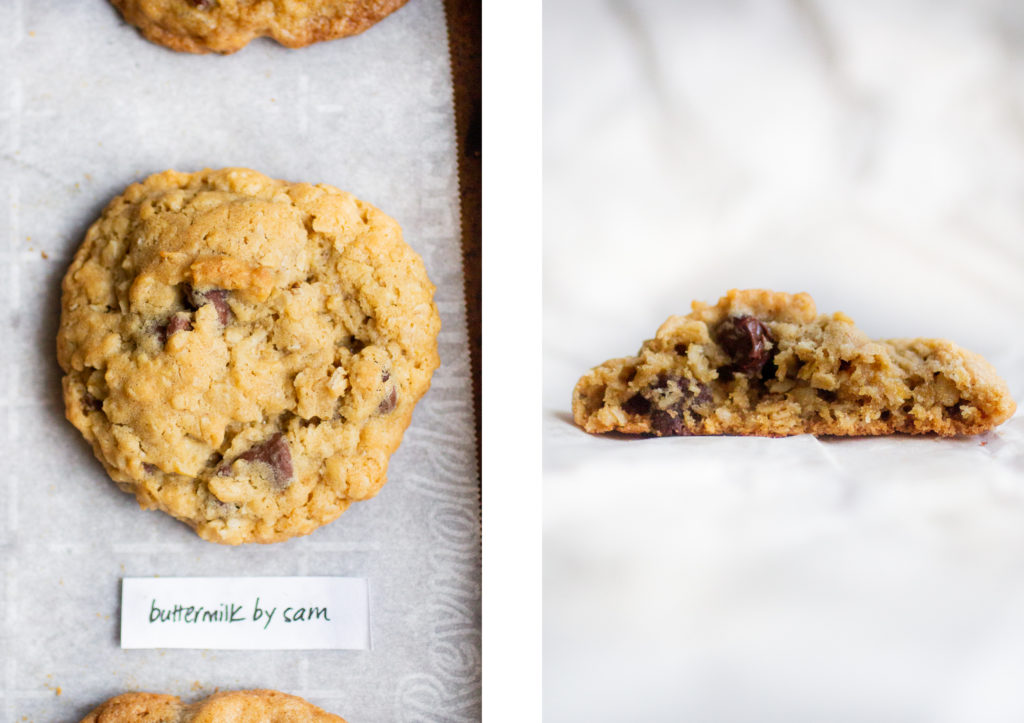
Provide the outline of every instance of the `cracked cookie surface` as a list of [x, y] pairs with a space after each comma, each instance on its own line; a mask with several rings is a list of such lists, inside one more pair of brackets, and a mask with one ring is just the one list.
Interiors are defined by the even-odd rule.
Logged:
[[981, 433], [1009, 419], [1016, 408], [1005, 383], [985, 359], [946, 340], [926, 339], [871, 340], [843, 314], [818, 315], [811, 297], [760, 290], [732, 291], [712, 306], [695, 301], [690, 315], [670, 317], [633, 357], [609, 360], [583, 376], [574, 389], [572, 407], [575, 422], [589, 433], [616, 432], [662, 436], [715, 434], [781, 436], [807, 433], [821, 435], [937, 434], [946, 436]]
[[270, 690], [248, 690], [218, 693], [191, 704], [185, 704], [176, 696], [150, 693], [128, 693], [117, 696], [103, 703], [83, 719], [82, 723], [346, 723], [341, 717], [326, 712], [301, 698]]
[[397, 223], [373, 207], [331, 186], [286, 183], [243, 168], [187, 174], [168, 170], [133, 185], [110, 203], [88, 232], [63, 281], [62, 313], [57, 342], [67, 417], [81, 431], [112, 478], [145, 508], [158, 508], [191, 525], [202, 538], [221, 543], [273, 542], [305, 534], [338, 517], [353, 501], [371, 498], [385, 482], [388, 461], [439, 363], [436, 340], [440, 325], [430, 282], [420, 258], [403, 240]]
[[197, 53], [215, 52], [225, 54], [236, 52], [256, 37], [269, 36], [282, 45], [293, 48], [361, 33], [405, 4], [406, 0], [110, 0], [127, 22], [137, 27], [148, 40], [178, 51]]

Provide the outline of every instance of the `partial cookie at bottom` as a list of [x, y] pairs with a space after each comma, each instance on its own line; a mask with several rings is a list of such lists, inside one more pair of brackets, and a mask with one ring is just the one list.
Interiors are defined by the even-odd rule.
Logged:
[[191, 704], [184, 703], [176, 696], [148, 693], [128, 693], [117, 696], [103, 703], [83, 719], [80, 723], [346, 723], [341, 717], [328, 713], [300, 698], [271, 690], [247, 690], [219, 693]]

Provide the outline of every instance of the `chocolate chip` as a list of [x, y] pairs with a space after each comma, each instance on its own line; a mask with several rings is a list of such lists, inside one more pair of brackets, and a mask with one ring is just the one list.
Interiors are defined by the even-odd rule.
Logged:
[[149, 463], [143, 463], [143, 468], [146, 473], [150, 475], [156, 474], [160, 470], [156, 465]]
[[705, 406], [709, 404], [713, 401], [713, 395], [711, 389], [702, 383], [696, 381], [692, 383], [698, 386], [698, 392], [693, 397], [690, 403], [690, 407]]
[[168, 322], [150, 327], [150, 332], [156, 335], [162, 346], [166, 344], [170, 336], [179, 331], [191, 330], [193, 328], [189, 319], [185, 313], [179, 313], [171, 317]]
[[161, 334], [164, 344], [174, 333], [181, 331], [188, 331], [193, 329], [192, 325], [189, 319], [183, 314], [175, 314], [162, 329]]
[[396, 388], [392, 387], [390, 394], [381, 401], [378, 407], [378, 414], [387, 414], [394, 410], [397, 405], [397, 392]]
[[753, 377], [760, 375], [762, 369], [772, 356], [767, 344], [774, 341], [767, 327], [757, 319], [751, 316], [730, 317], [720, 323], [716, 330], [717, 341], [731, 358], [732, 362], [725, 370]]
[[382, 381], [387, 382], [390, 378], [390, 372], [386, 370], [384, 370], [381, 375]]
[[675, 345], [674, 348], [675, 353], [681, 356], [686, 356], [688, 348], [688, 344], [684, 344], [680, 343]]
[[828, 403], [834, 403], [837, 399], [837, 393], [832, 390], [817, 389], [819, 390], [816, 390], [819, 397], [824, 401]]
[[215, 306], [219, 320], [222, 325], [227, 325], [230, 321], [232, 317], [232, 313], [227, 301], [229, 291], [223, 290], [212, 290], [205, 293], [207, 300]]
[[103, 405], [102, 401], [96, 398], [86, 391], [81, 398], [82, 410], [85, 415], [93, 411], [102, 411]]
[[188, 284], [181, 284], [187, 302], [194, 311], [207, 304], [214, 304], [221, 325], [227, 325], [233, 316], [227, 301], [229, 291], [222, 289], [212, 289], [204, 291], [198, 291]]
[[215, 4], [215, 0], [189, 0], [190, 3], [196, 8], [200, 10], [205, 10], [212, 9]]
[[630, 414], [639, 415], [648, 415], [651, 410], [651, 402], [638, 392], [625, 402], [622, 405], [623, 410]]
[[267, 464], [272, 468], [276, 483], [282, 487], [287, 486], [293, 476], [292, 457], [287, 443], [282, 433], [277, 433], [266, 441], [251, 448], [237, 457], [236, 460], [243, 460], [251, 462], [259, 462]]
[[690, 436], [691, 432], [686, 427], [681, 411], [677, 411], [674, 415], [669, 411], [655, 410], [651, 414], [650, 421], [651, 427], [654, 432], [660, 436]]
[[662, 396], [673, 391], [673, 387], [684, 394], [689, 394], [689, 387], [684, 377], [674, 374], [662, 373], [658, 375], [654, 384], [650, 385], [646, 391], [648, 398]]
[[684, 416], [687, 411], [696, 419], [702, 418], [704, 410], [697, 407], [705, 407], [712, 402], [713, 396], [710, 388], [702, 383], [678, 375], [660, 374], [655, 383], [626, 402], [632, 409], [645, 411], [630, 412], [649, 416], [652, 431], [660, 436], [679, 435], [689, 435]]
[[654, 402], [659, 396], [664, 397], [677, 389], [681, 395], [676, 404], [681, 404], [686, 406], [707, 404], [712, 400], [711, 390], [701, 382], [694, 380], [690, 380], [682, 376], [663, 373], [658, 375], [656, 383], [649, 388], [645, 395]]

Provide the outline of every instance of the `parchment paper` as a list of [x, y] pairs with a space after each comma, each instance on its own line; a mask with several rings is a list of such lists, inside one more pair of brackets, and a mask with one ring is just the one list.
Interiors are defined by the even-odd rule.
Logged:
[[973, 438], [793, 439], [683, 438], [628, 440], [587, 436], [568, 417], [572, 387], [585, 370], [609, 358], [633, 354], [669, 314], [686, 314], [693, 299], [714, 303], [729, 287], [811, 292], [821, 312], [843, 311], [874, 337], [947, 337], [985, 356], [1007, 380], [1018, 403], [1024, 402], [1024, 213], [1024, 134], [1019, 123], [1024, 75], [1022, 6], [1002, 2], [822, 1], [665, 2], [637, 0], [601, 4], [554, 0], [545, 4], [545, 381], [544, 702], [547, 721], [1013, 721], [1024, 715], [1024, 421], [1020, 413], [992, 433]]
[[[0, 499], [0, 721], [77, 721], [94, 705], [124, 690], [151, 690], [197, 698], [219, 689], [266, 687], [297, 694], [354, 722], [409, 720], [474, 720], [479, 718], [479, 615], [478, 498], [458, 227], [458, 201], [452, 99], [443, 8], [440, 0], [415, 0], [362, 36], [291, 51], [261, 40], [230, 57], [179, 55], [143, 40], [105, 1], [13, 0], [0, 4], [0, 229], [2, 236], [2, 419]], [[440, 341], [442, 364], [390, 466], [388, 483], [376, 499], [356, 505], [336, 522], [305, 538], [269, 546], [222, 547], [204, 542], [161, 512], [143, 512], [111, 483], [75, 429], [65, 422], [54, 350], [61, 278], [86, 229], [105, 204], [129, 183], [166, 168], [190, 170], [231, 165], [249, 166], [276, 178], [331, 183], [378, 206], [402, 224], [407, 241], [422, 255], [435, 285], [443, 323]], [[370, 580], [373, 650], [362, 652], [121, 651], [118, 646], [119, 580], [126, 576], [305, 575], [365, 576]]]

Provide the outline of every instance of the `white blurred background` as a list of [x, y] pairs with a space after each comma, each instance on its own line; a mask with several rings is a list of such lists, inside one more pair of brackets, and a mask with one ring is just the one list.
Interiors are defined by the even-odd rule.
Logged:
[[627, 441], [588, 437], [572, 425], [568, 413], [572, 385], [591, 365], [634, 352], [669, 314], [686, 313], [693, 298], [713, 302], [729, 287], [811, 292], [822, 312], [845, 311], [870, 335], [947, 337], [988, 357], [1024, 404], [1024, 4], [1018, 0], [544, 0], [544, 150], [545, 712], [547, 720], [828, 721], [1024, 721], [1024, 422], [1019, 414], [993, 434], [965, 440], [665, 439]]

